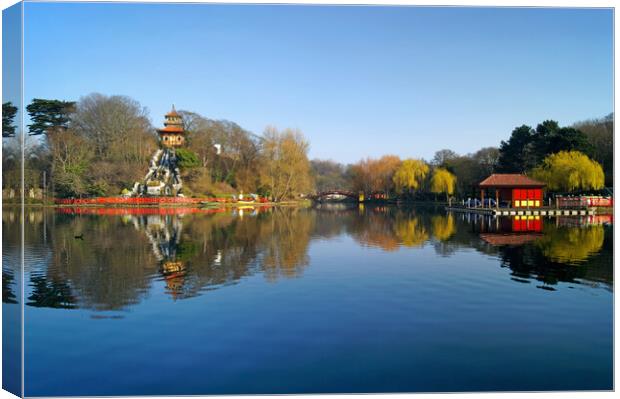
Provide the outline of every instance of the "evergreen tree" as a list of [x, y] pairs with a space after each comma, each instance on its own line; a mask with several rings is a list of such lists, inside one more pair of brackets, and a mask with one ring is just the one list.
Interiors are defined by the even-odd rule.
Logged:
[[66, 130], [70, 121], [70, 114], [75, 110], [75, 102], [57, 100], [35, 99], [26, 108], [32, 122], [29, 126], [29, 135], [37, 135], [46, 134], [53, 130], [59, 129]]
[[18, 108], [10, 102], [6, 102], [2, 104], [2, 137], [5, 138], [10, 137], [14, 137], [16, 128], [14, 121]]
[[571, 127], [560, 127], [557, 121], [547, 120], [537, 125], [535, 130], [528, 126], [523, 125], [514, 129], [508, 142], [502, 141], [500, 148], [498, 170], [502, 172], [515, 173], [523, 173], [537, 166], [549, 155], [564, 151], [578, 151], [589, 154], [591, 149], [587, 136], [579, 130]]
[[517, 173], [525, 171], [529, 166], [532, 167], [535, 165], [529, 165], [528, 159], [530, 158], [529, 154], [534, 132], [530, 126], [523, 125], [514, 129], [509, 140], [500, 142], [500, 148], [498, 171], [503, 172], [510, 172]]

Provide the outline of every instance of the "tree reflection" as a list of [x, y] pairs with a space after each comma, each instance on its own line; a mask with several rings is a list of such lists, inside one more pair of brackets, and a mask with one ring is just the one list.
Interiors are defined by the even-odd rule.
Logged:
[[[521, 282], [528, 282], [532, 279], [543, 282], [546, 285], [537, 286], [544, 289], [550, 285], [555, 285], [561, 282], [566, 282], [576, 284], [581, 284], [580, 279], [589, 279], [591, 271], [587, 268], [575, 267], [562, 263], [550, 262], [546, 256], [536, 246], [530, 245], [522, 246], [507, 246], [500, 248], [501, 259], [503, 267], [509, 267], [514, 281]], [[607, 283], [611, 283], [610, 279]]]
[[[102, 311], [123, 309], [142, 300], [157, 280], [164, 282], [166, 291], [173, 299], [189, 298], [223, 285], [235, 284], [241, 278], [261, 271], [269, 281], [299, 276], [305, 266], [309, 265], [308, 246], [315, 228], [315, 215], [313, 211], [294, 208], [280, 208], [267, 213], [251, 212], [228, 212], [209, 215], [140, 215], [108, 216], [55, 214], [53, 218], [53, 233], [44, 242], [50, 249], [49, 259], [42, 260], [44, 267], [29, 272], [28, 305], [36, 307], [67, 308], [79, 307]], [[32, 245], [41, 245], [43, 235], [40, 230], [41, 219], [26, 220], [32, 225], [27, 236]], [[6, 272], [3, 276], [3, 299], [7, 301], [15, 300], [15, 293], [11, 290], [12, 274]]]
[[594, 254], [599, 252], [603, 245], [605, 233], [602, 225], [591, 225], [593, 226], [575, 227], [567, 227], [547, 228], [543, 237], [535, 243], [542, 251], [543, 255], [552, 261], [560, 263], [571, 264], [577, 264], [586, 260]]
[[34, 275], [31, 279], [31, 284], [33, 288], [32, 294], [28, 296], [28, 300], [27, 305], [37, 307], [45, 307], [71, 309], [76, 307], [76, 300], [71, 291], [71, 289], [68, 283], [64, 281], [48, 281], [47, 277], [43, 275], [39, 276]]
[[[553, 218], [546, 219], [528, 217], [527, 221], [524, 217], [518, 218], [479, 218], [472, 224], [473, 231], [490, 246], [478, 248], [484, 253], [497, 253], [504, 267], [510, 268], [513, 281], [521, 283], [528, 283], [533, 279], [544, 283], [536, 288], [552, 291], [556, 290], [552, 286], [562, 282], [582, 284], [584, 280], [604, 283], [610, 287], [613, 281], [612, 263], [608, 258], [613, 250], [608, 242], [610, 234], [606, 234], [604, 225], [580, 225], [584, 220], [574, 218], [564, 221]], [[587, 260], [588, 265], [578, 266]]]
[[8, 269], [3, 268], [2, 273], [2, 303], [16, 304], [18, 303], [17, 298], [14, 291], [15, 281], [15, 277], [13, 271]]
[[[122, 216], [73, 215], [63, 214], [47, 215], [39, 210], [26, 216], [26, 246], [32, 258], [36, 252], [44, 254], [26, 270], [30, 282], [26, 294], [29, 306], [59, 308], [85, 308], [104, 311], [124, 309], [143, 300], [155, 284], [162, 284], [171, 299], [180, 300], [203, 294], [207, 291], [239, 282], [244, 277], [261, 273], [269, 282], [299, 276], [310, 263], [308, 248], [311, 240], [348, 235], [361, 245], [393, 251], [403, 246], [414, 250], [430, 242], [438, 254], [449, 257], [460, 249], [474, 249], [499, 259], [503, 267], [510, 268], [512, 280], [523, 284], [537, 279], [545, 290], [561, 281], [577, 284], [602, 282], [610, 286], [613, 280], [611, 228], [599, 226], [581, 227], [558, 226], [545, 221], [544, 231], [515, 232], [505, 230], [520, 226], [510, 219], [502, 220], [474, 218], [433, 210], [390, 207], [342, 208], [323, 210], [280, 207], [263, 212], [224, 212], [213, 214], [130, 214]], [[3, 274], [3, 302], [16, 302], [15, 274], [6, 269]], [[8, 212], [3, 217], [4, 245], [14, 246], [19, 244], [19, 229], [14, 229]]]
[[406, 247], [420, 247], [430, 238], [426, 228], [422, 223], [419, 217], [405, 217], [407, 218], [397, 217], [394, 221], [394, 228], [395, 234], [398, 238], [401, 244]]
[[454, 218], [451, 214], [436, 214], [429, 218], [429, 214], [425, 211], [418, 214], [412, 209], [402, 208], [404, 209], [381, 207], [383, 208], [371, 208], [362, 214], [348, 226], [348, 232], [359, 242], [363, 245], [377, 247], [387, 251], [394, 251], [401, 247], [421, 247], [433, 237], [439, 241], [447, 241], [456, 231], [456, 224]]
[[350, 227], [359, 216], [360, 212], [363, 212], [358, 204], [337, 203], [337, 204], [324, 203], [314, 207], [316, 211], [312, 212], [314, 216], [315, 220], [313, 232], [313, 238], [331, 238], [345, 234]]
[[[151, 285], [149, 275], [156, 272], [156, 260], [145, 236], [136, 232], [135, 226], [120, 218], [113, 217], [79, 216], [74, 217], [59, 215], [55, 220], [54, 232], [51, 236], [52, 257], [46, 271], [47, 281], [68, 281], [71, 292], [77, 299], [78, 306], [100, 310], [110, 310], [121, 309], [128, 305], [139, 302], [147, 293]], [[31, 279], [31, 285], [37, 287], [37, 282]], [[84, 239], [75, 239], [76, 235], [81, 235]]]
[[21, 282], [21, 259], [22, 261], [21, 246], [20, 211], [18, 207], [6, 206], [2, 211], [2, 299], [3, 303], [12, 304], [16, 304], [20, 303]]
[[348, 227], [349, 234], [357, 241], [364, 246], [378, 247], [385, 251], [396, 251], [399, 247], [399, 240], [395, 234], [393, 220], [381, 212], [375, 212], [373, 208], [363, 213]]
[[431, 218], [431, 222], [433, 235], [437, 240], [441, 241], [445, 241], [449, 239], [455, 232], [456, 228], [455, 221], [453, 215], [450, 213], [446, 215], [436, 215]]
[[262, 223], [259, 233], [262, 256], [261, 266], [267, 278], [272, 281], [280, 277], [295, 277], [299, 276], [304, 267], [310, 263], [307, 251], [315, 220], [312, 213], [294, 208], [274, 209], [274, 215], [268, 223]]
[[254, 273], [257, 254], [256, 242], [257, 238], [257, 217], [236, 218], [230, 214], [220, 214], [206, 217], [197, 217], [187, 221], [187, 226], [181, 238], [176, 260], [184, 263], [185, 267], [183, 278], [175, 288], [169, 287], [172, 294], [177, 298], [188, 298], [199, 294], [202, 290], [235, 283], [241, 278]]
[[311, 212], [294, 208], [273, 209], [270, 214], [250, 213], [233, 213], [191, 218], [180, 234], [182, 224], [177, 221], [164, 224], [164, 245], [158, 244], [158, 248], [165, 247], [166, 251], [160, 251], [164, 256], [160, 258], [161, 270], [169, 293], [176, 299], [194, 296], [206, 289], [211, 289], [217, 286], [237, 283], [239, 279], [261, 270], [269, 280], [275, 280], [279, 277], [296, 277], [309, 262], [307, 249], [314, 226], [314, 218]]

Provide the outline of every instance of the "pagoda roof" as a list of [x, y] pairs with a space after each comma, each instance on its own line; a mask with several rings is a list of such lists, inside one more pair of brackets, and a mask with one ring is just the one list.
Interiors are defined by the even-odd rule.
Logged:
[[479, 183], [479, 187], [485, 188], [486, 187], [520, 187], [541, 188], [546, 186], [546, 184], [537, 180], [531, 178], [522, 174], [492, 174], [481, 182]]
[[184, 130], [182, 126], [178, 125], [168, 125], [161, 129], [158, 129], [158, 132], [161, 133], [184, 133]]
[[173, 104], [171, 111], [164, 116], [169, 117], [179, 117], [180, 115], [176, 110]]

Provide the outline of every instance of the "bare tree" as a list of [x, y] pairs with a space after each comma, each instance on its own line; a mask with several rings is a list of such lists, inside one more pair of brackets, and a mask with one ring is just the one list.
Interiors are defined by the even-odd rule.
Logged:
[[104, 195], [117, 194], [124, 188], [129, 187], [136, 181], [143, 177], [148, 161], [157, 147], [157, 140], [154, 130], [149, 121], [147, 110], [136, 101], [124, 96], [109, 96], [95, 93], [81, 98], [76, 105], [76, 111], [72, 116], [71, 129], [73, 133], [81, 137], [93, 152], [92, 164], [89, 173], [89, 177], [95, 190], [92, 194]]
[[94, 145], [96, 155], [101, 158], [111, 158], [122, 161], [142, 161], [150, 156], [157, 139], [148, 118], [148, 112], [136, 101], [126, 96], [110, 96], [94, 93], [80, 99], [77, 105], [76, 111], [72, 118], [71, 127], [78, 133]]
[[486, 175], [489, 175], [495, 172], [499, 159], [499, 149], [496, 147], [486, 147], [477, 151], [473, 156], [473, 157], [479, 164]]
[[312, 179], [310, 169], [310, 163], [307, 157], [307, 153], [309, 149], [309, 144], [299, 130], [286, 129], [280, 133], [275, 127], [269, 127], [265, 130], [262, 148], [263, 165], [261, 176], [261, 182], [267, 189], [271, 197], [277, 202], [287, 198], [292, 198], [298, 194], [307, 193], [312, 189]]
[[447, 149], [441, 149], [443, 150], [436, 151], [436, 152], [431, 163], [434, 166], [445, 166], [447, 162], [448, 162], [457, 158], [458, 158], [458, 154], [455, 152], [451, 150]]

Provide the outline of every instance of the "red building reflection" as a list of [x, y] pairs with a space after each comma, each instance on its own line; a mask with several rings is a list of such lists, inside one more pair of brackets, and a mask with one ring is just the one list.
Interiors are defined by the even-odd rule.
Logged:
[[481, 239], [491, 245], [497, 246], [502, 245], [522, 245], [534, 241], [542, 236], [543, 226], [543, 218], [534, 215], [506, 217], [495, 217], [482, 215], [473, 221], [474, 232], [478, 233]]

